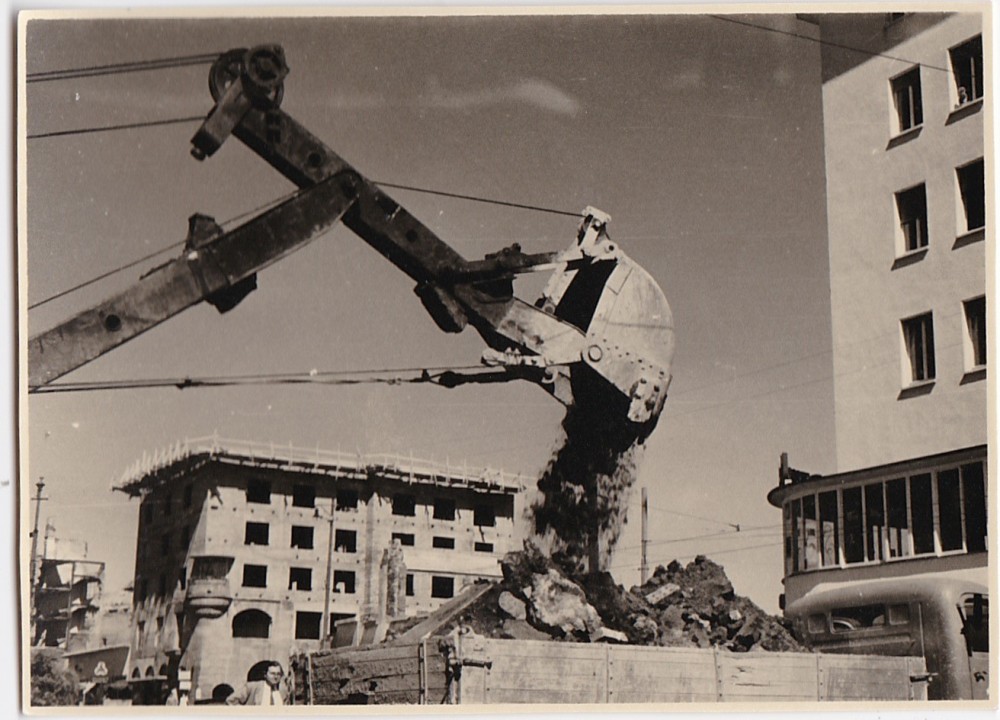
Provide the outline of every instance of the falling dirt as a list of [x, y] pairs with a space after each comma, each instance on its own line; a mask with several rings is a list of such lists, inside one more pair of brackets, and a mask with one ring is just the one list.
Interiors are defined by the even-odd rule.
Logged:
[[[559, 566], [571, 575], [608, 567], [611, 554], [624, 526], [631, 488], [635, 482], [644, 447], [643, 443], [653, 428], [653, 423], [638, 425], [627, 420], [623, 396], [603, 379], [587, 376], [574, 382], [574, 404], [570, 405], [563, 421], [561, 442], [537, 483], [538, 495], [530, 510], [535, 532], [535, 542], [546, 551]], [[592, 546], [596, 537], [598, 556], [592, 560]]]

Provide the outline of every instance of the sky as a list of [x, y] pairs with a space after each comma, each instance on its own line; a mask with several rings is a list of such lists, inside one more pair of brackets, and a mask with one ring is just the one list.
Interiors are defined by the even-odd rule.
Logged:
[[[589, 16], [35, 21], [27, 27], [27, 73], [218, 52], [268, 42], [283, 45], [290, 68], [282, 108], [371, 179], [574, 212], [591, 205], [611, 214], [610, 236], [660, 284], [673, 310], [677, 343], [670, 397], [646, 450], [629, 516], [610, 571], [626, 587], [639, 580], [639, 485], [648, 488], [650, 566], [706, 555], [724, 566], [737, 591], [775, 613], [781, 585], [780, 511], [766, 503], [784, 450], [795, 467], [822, 474], [835, 470], [828, 264], [826, 240], [819, 43], [770, 30], [810, 31], [787, 16], [740, 16], [743, 25], [708, 16], [648, 15]], [[46, 484], [42, 514], [61, 536], [86, 541], [90, 558], [107, 561], [107, 588], [122, 588], [133, 573], [138, 502], [109, 489], [123, 471], [144, 453], [205, 435], [372, 453], [393, 452], [520, 473], [532, 484], [557, 445], [563, 406], [527, 382], [497, 386], [262, 386], [209, 389], [145, 389], [32, 395], [27, 402], [25, 496], [41, 476]], [[259, 288], [227, 315], [201, 304], [62, 379], [85, 381], [472, 365], [485, 347], [477, 333], [442, 334], [421, 306], [410, 279], [343, 227], [259, 274]], [[235, 138], [202, 164], [188, 154], [196, 122], [27, 140], [26, 299], [28, 306], [184, 238], [188, 216], [198, 211], [225, 221], [291, 191], [291, 185]], [[28, 84], [25, 93], [28, 135], [207, 114], [211, 106], [206, 65]], [[518, 242], [526, 252], [561, 250], [574, 241], [577, 221], [571, 217], [392, 189], [390, 194], [469, 260]], [[27, 312], [27, 332], [34, 336], [133, 282], [168, 254]], [[538, 280], [524, 282], [527, 300]]]

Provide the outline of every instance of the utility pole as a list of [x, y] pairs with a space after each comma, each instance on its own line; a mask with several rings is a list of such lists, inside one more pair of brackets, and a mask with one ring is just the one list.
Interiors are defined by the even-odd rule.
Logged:
[[36, 483], [37, 493], [32, 499], [36, 502], [33, 529], [30, 534], [31, 540], [31, 574], [30, 583], [32, 618], [33, 625], [37, 608], [37, 591], [40, 569], [40, 564], [38, 554], [38, 534], [41, 502], [48, 499], [42, 493], [45, 486], [44, 477], [40, 476], [38, 482]]
[[641, 552], [640, 575], [640, 585], [645, 584], [648, 574], [647, 548], [648, 542], [648, 508], [647, 489], [644, 485], [641, 489]]
[[324, 594], [324, 610], [321, 622], [321, 643], [327, 643], [331, 630], [330, 616], [331, 612], [331, 601], [333, 582], [333, 568], [332, 564], [335, 532], [334, 525], [336, 506], [336, 494], [334, 493], [331, 502], [328, 518], [329, 529]]

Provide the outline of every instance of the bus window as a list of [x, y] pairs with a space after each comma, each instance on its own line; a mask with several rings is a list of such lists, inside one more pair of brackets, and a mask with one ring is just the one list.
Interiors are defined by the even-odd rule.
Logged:
[[810, 634], [825, 634], [827, 630], [826, 618], [825, 614], [811, 614], [807, 620], [807, 629]]
[[890, 625], [900, 625], [909, 623], [910, 617], [909, 606], [906, 604], [896, 604], [888, 606], [888, 621]]
[[976, 653], [987, 653], [989, 649], [988, 606], [988, 598], [981, 594], [965, 595], [962, 601], [963, 630], [969, 654]]
[[844, 633], [864, 628], [879, 627], [885, 625], [886, 611], [884, 604], [845, 608], [839, 608], [831, 612], [831, 624], [833, 633]]

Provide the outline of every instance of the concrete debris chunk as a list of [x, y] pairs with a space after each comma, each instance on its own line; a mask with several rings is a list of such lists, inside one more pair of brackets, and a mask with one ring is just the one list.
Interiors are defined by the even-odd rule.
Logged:
[[525, 620], [527, 616], [527, 610], [524, 602], [516, 597], [508, 591], [503, 591], [498, 598], [498, 605], [505, 613], [515, 619]]

